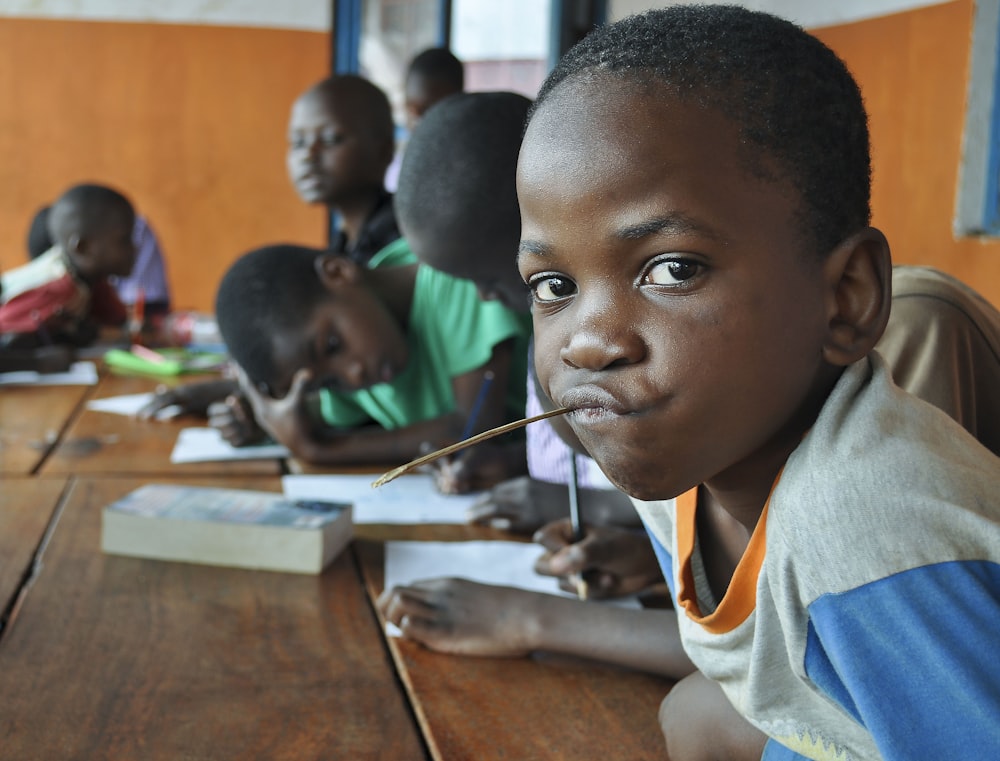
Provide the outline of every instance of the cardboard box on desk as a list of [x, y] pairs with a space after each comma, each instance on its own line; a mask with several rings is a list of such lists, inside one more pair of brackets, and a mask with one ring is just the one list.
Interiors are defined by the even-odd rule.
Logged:
[[203, 564], [300, 573], [320, 573], [349, 543], [353, 534], [352, 508], [350, 504], [290, 499], [277, 493], [221, 488], [150, 484], [139, 488], [105, 508], [102, 515], [102, 550], [109, 554]]

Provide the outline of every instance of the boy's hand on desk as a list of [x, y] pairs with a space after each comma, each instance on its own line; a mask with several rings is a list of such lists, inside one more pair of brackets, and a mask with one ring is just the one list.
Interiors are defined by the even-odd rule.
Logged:
[[73, 363], [74, 357], [73, 351], [70, 347], [61, 345], [51, 345], [40, 347], [32, 352], [32, 363], [36, 371], [40, 373], [54, 373], [67, 371]]
[[499, 484], [469, 509], [467, 519], [470, 523], [488, 526], [517, 533], [528, 534], [548, 523], [567, 515], [567, 486], [533, 479], [528, 476], [521, 476]]
[[587, 580], [589, 596], [601, 599], [635, 594], [663, 581], [662, 573], [648, 537], [644, 532], [606, 526], [586, 526], [584, 538], [574, 544], [572, 540], [573, 532], [569, 519], [563, 519], [547, 525], [535, 533], [533, 539], [548, 550], [536, 561], [535, 571], [542, 575], [561, 577], [560, 586], [567, 591], [576, 592], [576, 582], [570, 578], [583, 576]]
[[460, 655], [514, 657], [526, 655], [535, 648], [528, 633], [535, 628], [533, 612], [542, 595], [508, 587], [485, 585], [463, 579], [444, 578], [417, 582], [412, 585], [385, 590], [375, 603], [385, 619], [399, 627], [404, 636], [438, 652]]
[[229, 395], [224, 401], [211, 404], [208, 409], [208, 419], [210, 426], [217, 429], [225, 440], [233, 446], [238, 447], [246, 446], [261, 442], [267, 435], [255, 419], [253, 411], [249, 402], [243, 393]]

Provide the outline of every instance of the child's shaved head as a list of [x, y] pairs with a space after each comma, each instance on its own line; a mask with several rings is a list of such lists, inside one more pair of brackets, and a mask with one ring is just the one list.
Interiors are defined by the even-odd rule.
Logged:
[[301, 95], [300, 99], [314, 97], [322, 99], [339, 113], [350, 113], [353, 124], [368, 131], [371, 137], [377, 140], [394, 140], [394, 128], [391, 107], [387, 97], [383, 91], [367, 79], [354, 75], [336, 75], [318, 82]]
[[325, 292], [317, 271], [317, 259], [326, 252], [293, 245], [273, 245], [254, 250], [240, 257], [224, 275], [217, 292], [215, 309], [220, 331], [233, 358], [255, 384], [271, 384], [277, 374], [274, 341], [277, 333], [301, 328], [318, 301], [324, 297]]
[[867, 119], [859, 89], [843, 62], [822, 42], [785, 20], [737, 6], [677, 6], [637, 15], [593, 31], [564, 56], [542, 86], [534, 108], [539, 109], [564, 80], [598, 74], [616, 76], [639, 87], [666, 87], [679, 97], [722, 112], [739, 126], [746, 147], [745, 158], [750, 171], [764, 177], [779, 171], [798, 189], [804, 201], [803, 226], [824, 253], [847, 235], [867, 225], [870, 219], [870, 163]]
[[436, 105], [419, 124], [406, 149], [394, 201], [399, 224], [417, 257], [431, 266], [448, 273], [476, 281], [481, 291], [497, 288], [502, 299], [512, 308], [526, 309], [526, 294], [514, 263], [520, 232], [520, 214], [515, 188], [516, 167], [524, 123], [532, 101], [513, 92], [455, 94]]
[[124, 215], [130, 228], [134, 219], [134, 210], [128, 199], [120, 193], [108, 187], [94, 184], [81, 184], [72, 187], [61, 195], [53, 205], [48, 216], [48, 224], [49, 232], [53, 240], [64, 244], [71, 235], [87, 237], [104, 229], [112, 218], [119, 219]]

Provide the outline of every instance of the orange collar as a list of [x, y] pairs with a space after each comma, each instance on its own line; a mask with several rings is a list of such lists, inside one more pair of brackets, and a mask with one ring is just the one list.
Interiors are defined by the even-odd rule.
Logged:
[[677, 497], [675, 515], [680, 574], [677, 593], [678, 601], [690, 619], [699, 624], [710, 633], [720, 634], [733, 630], [746, 620], [756, 606], [756, 584], [766, 551], [766, 525], [770, 498], [770, 494], [744, 553], [737, 566], [724, 596], [715, 611], [703, 617], [698, 605], [691, 563], [697, 537], [696, 516], [699, 486]]

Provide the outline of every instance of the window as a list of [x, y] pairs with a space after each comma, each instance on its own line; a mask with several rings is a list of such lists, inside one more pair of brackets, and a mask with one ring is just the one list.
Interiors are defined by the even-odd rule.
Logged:
[[1000, 77], [997, 72], [1000, 50], [1000, 0], [977, 0], [974, 22], [965, 130], [954, 228], [957, 236], [981, 235], [1000, 236], [1000, 96]]

